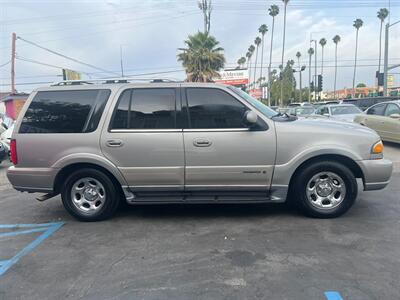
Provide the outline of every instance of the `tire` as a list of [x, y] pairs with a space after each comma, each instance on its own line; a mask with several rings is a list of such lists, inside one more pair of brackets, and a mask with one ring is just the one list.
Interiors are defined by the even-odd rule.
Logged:
[[72, 216], [81, 221], [89, 222], [105, 220], [113, 216], [118, 208], [120, 201], [120, 192], [109, 176], [102, 172], [96, 169], [85, 168], [72, 172], [67, 178], [61, 193], [62, 201], [65, 208]]
[[317, 218], [335, 218], [340, 216], [347, 212], [352, 206], [357, 198], [358, 188], [356, 178], [349, 168], [342, 164], [332, 161], [321, 161], [312, 163], [304, 167], [296, 176], [293, 183], [292, 192], [292, 200], [301, 211], [307, 216]]

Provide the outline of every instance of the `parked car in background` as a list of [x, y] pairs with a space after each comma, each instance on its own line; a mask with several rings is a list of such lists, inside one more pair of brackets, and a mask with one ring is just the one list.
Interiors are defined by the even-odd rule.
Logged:
[[391, 142], [400, 143], [400, 100], [395, 101], [380, 103], [375, 105], [371, 107], [361, 114], [356, 116], [354, 120], [355, 122], [368, 127], [375, 130], [380, 136], [382, 140]]
[[0, 140], [0, 163], [5, 160], [8, 160], [9, 156], [8, 154], [8, 150], [2, 142]]
[[308, 102], [304, 102], [298, 103], [294, 102], [292, 103], [291, 103], [287, 106], [290, 107], [297, 107], [310, 106], [312, 107], [313, 105]]
[[311, 104], [316, 108], [316, 109], [322, 106], [334, 104], [339, 104], [339, 101], [333, 100], [329, 101], [317, 102]]
[[288, 112], [288, 114], [296, 116], [303, 116], [301, 117], [309, 116], [314, 114], [315, 110], [313, 107], [309, 106], [305, 106], [301, 107], [292, 107]]
[[335, 120], [343, 121], [348, 122], [352, 122], [354, 121], [354, 117], [362, 112], [359, 108], [354, 105], [350, 104], [331, 104], [333, 105], [328, 105], [322, 106], [317, 109], [315, 113], [317, 115], [322, 115]]

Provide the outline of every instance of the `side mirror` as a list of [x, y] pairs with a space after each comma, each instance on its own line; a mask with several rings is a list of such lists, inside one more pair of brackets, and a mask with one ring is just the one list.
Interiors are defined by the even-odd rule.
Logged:
[[245, 120], [246, 124], [250, 127], [257, 123], [258, 117], [256, 113], [250, 110], [249, 110], [245, 112]]
[[389, 117], [393, 119], [400, 119], [400, 114], [398, 113], [393, 113], [395, 114], [391, 114]]

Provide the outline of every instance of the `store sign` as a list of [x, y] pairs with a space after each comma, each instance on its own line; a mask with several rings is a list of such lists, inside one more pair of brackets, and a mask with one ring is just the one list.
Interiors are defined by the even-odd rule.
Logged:
[[249, 83], [249, 74], [247, 69], [242, 69], [244, 70], [227, 70], [219, 72], [220, 76], [219, 78], [214, 78], [214, 82], [217, 83], [229, 85], [245, 85]]
[[258, 99], [262, 98], [263, 94], [262, 89], [260, 88], [256, 89], [249, 90], [249, 95], [253, 97], [254, 98]]

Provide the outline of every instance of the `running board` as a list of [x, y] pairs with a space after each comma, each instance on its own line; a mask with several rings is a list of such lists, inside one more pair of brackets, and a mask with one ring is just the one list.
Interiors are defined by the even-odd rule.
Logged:
[[53, 193], [49, 193], [41, 196], [36, 197], [36, 200], [40, 202], [43, 202], [47, 200], [52, 198], [58, 194]]

